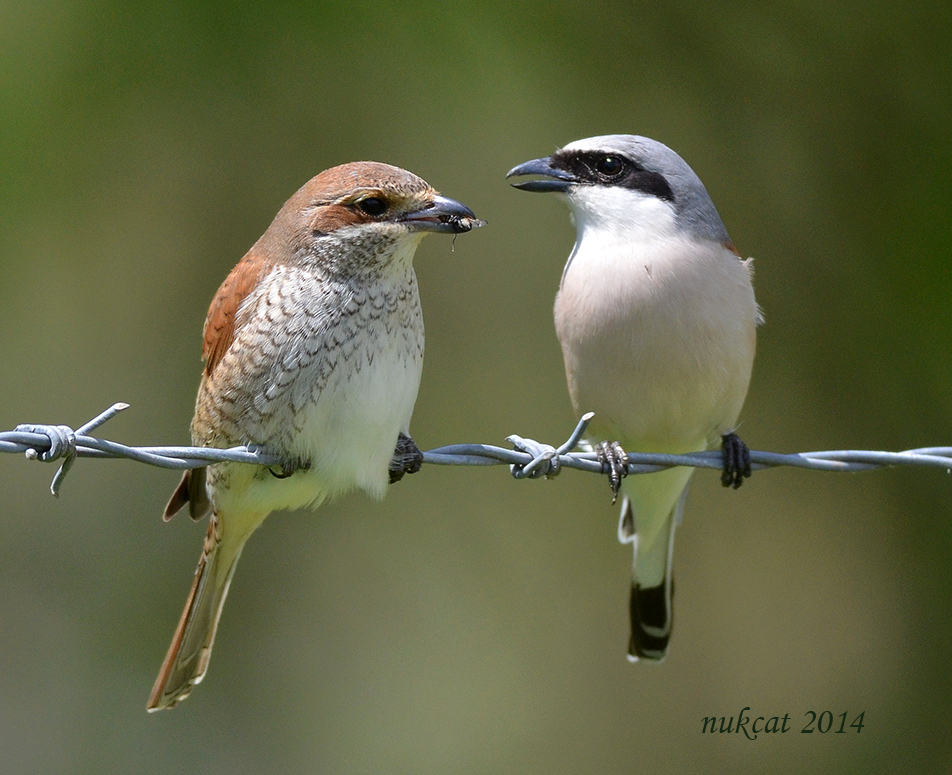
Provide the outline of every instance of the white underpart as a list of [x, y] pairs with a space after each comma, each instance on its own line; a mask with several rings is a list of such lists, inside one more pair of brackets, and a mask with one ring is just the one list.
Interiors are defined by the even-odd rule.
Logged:
[[[577, 241], [566, 265], [555, 307], [556, 327], [563, 350], [570, 391], [577, 412], [595, 411], [591, 440], [618, 440], [627, 451], [679, 453], [710, 447], [735, 425], [747, 391], [754, 352], [754, 331], [758, 313], [750, 281], [750, 265], [715, 240], [699, 238], [680, 228], [673, 204], [626, 188], [578, 185], [567, 194], [577, 229]], [[673, 469], [668, 472], [627, 477], [623, 491], [633, 504], [638, 537], [636, 574], [642, 583], [657, 584], [663, 579], [669, 555], [667, 522], [691, 475], [691, 469]]]
[[[350, 489], [361, 489], [374, 498], [382, 498], [388, 486], [388, 468], [399, 433], [409, 434], [409, 426], [421, 379], [423, 356], [423, 328], [412, 258], [423, 234], [412, 234], [399, 241], [387, 269], [372, 285], [360, 286], [350, 304], [369, 308], [385, 296], [404, 293], [407, 301], [394, 310], [371, 317], [361, 315], [359, 335], [338, 349], [321, 343], [322, 331], [308, 330], [316, 345], [298, 345], [290, 358], [309, 347], [318, 353], [309, 364], [297, 366], [281, 400], [279, 415], [261, 426], [256, 438], [281, 440], [274, 445], [285, 455], [309, 462], [310, 467], [280, 480], [250, 466], [232, 467], [229, 497], [240, 498], [242, 510], [262, 512], [315, 506]], [[338, 359], [325, 383], [318, 389], [329, 357]], [[334, 352], [333, 356], [320, 356], [323, 347]], [[285, 267], [275, 271], [292, 272], [303, 270]], [[291, 422], [299, 432], [286, 434]]]

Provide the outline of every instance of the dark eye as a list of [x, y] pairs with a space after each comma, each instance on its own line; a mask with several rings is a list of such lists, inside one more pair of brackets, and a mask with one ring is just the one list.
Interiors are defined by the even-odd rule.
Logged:
[[356, 206], [363, 212], [371, 216], [378, 216], [383, 214], [387, 209], [387, 204], [385, 200], [379, 197], [370, 196], [356, 202]]
[[625, 164], [622, 158], [616, 156], [606, 155], [597, 159], [595, 163], [595, 168], [597, 172], [607, 177], [616, 177], [623, 171]]

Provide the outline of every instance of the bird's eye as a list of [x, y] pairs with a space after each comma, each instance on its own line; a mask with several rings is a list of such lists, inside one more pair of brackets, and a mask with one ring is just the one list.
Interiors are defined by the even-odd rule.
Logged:
[[356, 206], [364, 213], [371, 216], [378, 216], [386, 212], [388, 206], [385, 200], [379, 197], [371, 196], [362, 199], [356, 202]]
[[623, 160], [617, 156], [606, 155], [599, 158], [595, 163], [595, 168], [597, 172], [607, 177], [617, 177], [623, 170], [625, 165]]

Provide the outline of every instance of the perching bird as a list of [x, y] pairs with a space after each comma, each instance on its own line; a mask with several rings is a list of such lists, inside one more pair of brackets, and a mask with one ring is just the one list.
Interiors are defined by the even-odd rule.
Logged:
[[317, 507], [323, 500], [356, 488], [382, 498], [388, 483], [419, 469], [422, 457], [409, 436], [409, 425], [420, 381], [424, 349], [424, 328], [412, 258], [426, 232], [462, 233], [482, 224], [465, 205], [442, 196], [417, 175], [383, 163], [357, 162], [331, 168], [314, 177], [286, 202], [271, 225], [224, 281], [210, 305], [204, 329], [204, 369], [191, 428], [194, 445], [214, 447], [257, 445], [283, 463], [270, 468], [233, 462], [187, 471], [165, 510], [166, 521], [187, 504], [193, 520], [209, 515], [209, 527], [189, 598], [148, 702], [148, 710], [171, 708], [204, 677], [227, 590], [245, 542], [272, 510]]
[[513, 184], [524, 191], [561, 193], [569, 205], [577, 231], [577, 240], [565, 266], [555, 304], [555, 326], [562, 347], [569, 390], [576, 412], [595, 412], [589, 437], [610, 475], [614, 491], [623, 493], [618, 539], [634, 547], [629, 660], [664, 658], [672, 630], [672, 555], [675, 527], [680, 521], [692, 468], [682, 467], [625, 478], [628, 451], [678, 454], [721, 446], [725, 456], [723, 484], [738, 487], [750, 472], [748, 449], [733, 432], [747, 392], [755, 350], [755, 329], [761, 318], [751, 285], [752, 261], [740, 258], [701, 180], [677, 154], [659, 142], [640, 136], [610, 135], [574, 141], [551, 156], [517, 165], [506, 177], [536, 175], [540, 178]]

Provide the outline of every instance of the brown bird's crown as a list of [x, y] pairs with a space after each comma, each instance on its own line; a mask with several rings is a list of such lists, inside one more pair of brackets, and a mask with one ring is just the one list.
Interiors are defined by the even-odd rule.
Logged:
[[379, 162], [364, 161], [344, 164], [325, 170], [313, 178], [291, 197], [275, 219], [276, 225], [280, 220], [282, 226], [290, 219], [296, 220], [303, 217], [313, 234], [328, 234], [346, 226], [392, 221], [403, 213], [414, 211], [427, 204], [438, 192], [421, 178], [412, 173], [397, 167]]

